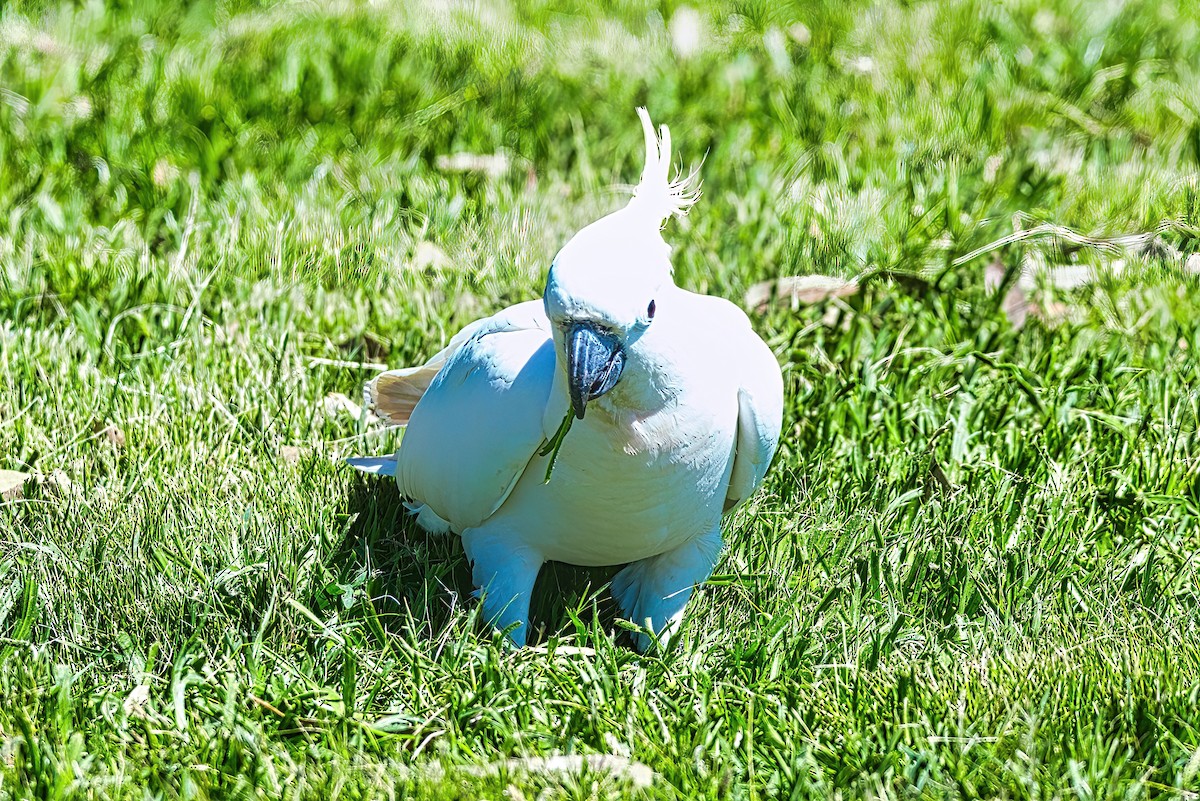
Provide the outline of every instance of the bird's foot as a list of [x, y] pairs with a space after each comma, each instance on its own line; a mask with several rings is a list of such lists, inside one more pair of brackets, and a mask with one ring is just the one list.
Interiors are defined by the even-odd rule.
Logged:
[[611, 584], [611, 593], [628, 620], [648, 630], [634, 634], [634, 647], [643, 654], [656, 642], [667, 643], [678, 630], [687, 604], [695, 586], [710, 575], [720, 553], [721, 543], [719, 524], [709, 532], [686, 543], [671, 551], [630, 564], [614, 577]]
[[526, 643], [531, 592], [544, 559], [511, 535], [480, 528], [466, 530], [462, 537], [464, 551], [471, 562], [476, 593], [480, 599], [484, 619], [498, 630], [507, 632], [514, 645], [522, 648]]

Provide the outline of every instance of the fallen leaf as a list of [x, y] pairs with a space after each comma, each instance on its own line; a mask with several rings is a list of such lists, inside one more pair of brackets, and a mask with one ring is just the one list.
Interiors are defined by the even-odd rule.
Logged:
[[280, 456], [285, 463], [290, 464], [297, 464], [300, 460], [301, 452], [299, 447], [293, 446], [283, 446], [280, 450]]
[[428, 241], [421, 241], [416, 246], [413, 258], [412, 265], [415, 269], [422, 270], [431, 268], [436, 269], [445, 267], [450, 263], [450, 259], [438, 245]]
[[[1032, 305], [1026, 291], [1019, 280], [1014, 282], [1007, 292], [1001, 304], [1001, 308], [1015, 329], [1023, 328]], [[1002, 286], [1006, 272], [1003, 262], [998, 256], [985, 267], [984, 283], [986, 292], [993, 295]]]
[[438, 169], [448, 172], [475, 172], [484, 174], [490, 177], [497, 177], [507, 172], [510, 165], [509, 157], [505, 153], [485, 154], [480, 154], [465, 152], [437, 156], [436, 165]]
[[112, 423], [102, 424], [97, 423], [93, 429], [95, 433], [101, 435], [110, 445], [119, 450], [124, 449], [126, 442], [126, 436], [122, 429]]
[[654, 771], [647, 765], [616, 754], [593, 754], [589, 755], [561, 755], [545, 757], [514, 758], [477, 766], [461, 766], [455, 770], [475, 776], [493, 776], [503, 772], [541, 775], [552, 774], [579, 774], [585, 772], [605, 774], [616, 779], [628, 781], [634, 788], [643, 789], [651, 786], [655, 777]]
[[47, 493], [62, 497], [71, 492], [75, 487], [74, 483], [65, 472], [60, 469], [55, 469], [48, 474], [38, 473], [36, 476], [37, 484]]
[[[364, 409], [343, 393], [337, 392], [331, 392], [324, 398], [323, 407], [326, 414], [331, 417], [336, 417], [340, 415], [346, 415], [356, 420], [364, 418]], [[371, 411], [365, 411], [365, 420], [368, 425], [375, 425], [380, 423], [380, 418]]]
[[761, 313], [766, 311], [773, 300], [781, 304], [786, 302], [794, 309], [803, 304], [815, 304], [831, 299], [851, 296], [859, 292], [859, 284], [855, 281], [820, 275], [785, 276], [776, 280], [756, 283], [747, 292], [744, 299], [746, 307]]
[[1033, 305], [1029, 312], [1047, 324], [1052, 325], [1068, 320], [1071, 317], [1073, 309], [1067, 304], [1060, 302], [1053, 302], [1040, 305]]
[[0, 470], [0, 501], [10, 501], [17, 500], [23, 497], [23, 489], [25, 482], [31, 478], [30, 474], [19, 471], [5, 470]]
[[123, 702], [123, 709], [127, 716], [148, 720], [149, 716], [146, 712], [146, 707], [148, 703], [150, 694], [150, 686], [147, 684], [138, 684], [129, 694]]

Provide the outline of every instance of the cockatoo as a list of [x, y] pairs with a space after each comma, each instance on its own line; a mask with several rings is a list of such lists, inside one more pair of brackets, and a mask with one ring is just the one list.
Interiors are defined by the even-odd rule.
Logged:
[[634, 644], [641, 651], [676, 631], [694, 587], [709, 577], [722, 549], [721, 517], [745, 501], [763, 481], [782, 432], [783, 384], [779, 363], [740, 309], [724, 299], [691, 293], [676, 286], [662, 228], [669, 217], [684, 214], [697, 197], [690, 178], [669, 180], [671, 136], [665, 124], [656, 134], [647, 110], [638, 109], [645, 135], [645, 167], [629, 204], [580, 230], [551, 263], [542, 299], [517, 304], [466, 326], [427, 364], [380, 374], [365, 391], [377, 414], [407, 429], [394, 457], [350, 459], [356, 468], [394, 476], [420, 526], [431, 532], [457, 532], [469, 558], [484, 617], [520, 646], [526, 642], [531, 591], [543, 562], [554, 560], [582, 566], [626, 565], [612, 580], [611, 591], [625, 617], [644, 628]]

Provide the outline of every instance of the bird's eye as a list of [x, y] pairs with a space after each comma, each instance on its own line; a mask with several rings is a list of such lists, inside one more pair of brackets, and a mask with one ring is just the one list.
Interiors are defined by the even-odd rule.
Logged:
[[647, 310], [647, 319], [653, 320], [656, 310], [656, 305], [653, 299], [649, 304]]

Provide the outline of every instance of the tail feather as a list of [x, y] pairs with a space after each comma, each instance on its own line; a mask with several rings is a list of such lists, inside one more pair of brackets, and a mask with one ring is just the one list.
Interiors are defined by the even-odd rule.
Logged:
[[399, 426], [408, 425], [411, 414], [443, 364], [439, 363], [390, 371], [381, 374], [367, 384], [364, 391], [368, 408], [387, 423]]
[[364, 473], [381, 476], [395, 476], [397, 464], [397, 459], [393, 456], [385, 457], [346, 457], [345, 462], [352, 467]]
[[367, 407], [387, 423], [398, 426], [406, 426], [414, 409], [439, 372], [449, 359], [480, 327], [488, 318], [483, 318], [467, 325], [452, 338], [446, 347], [423, 365], [393, 370], [381, 374], [364, 386], [364, 394]]
[[450, 523], [442, 518], [426, 504], [406, 501], [405, 506], [414, 517], [420, 527], [431, 534], [440, 535], [451, 533]]

